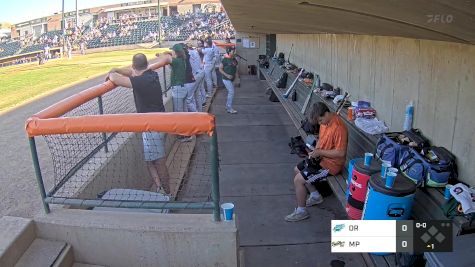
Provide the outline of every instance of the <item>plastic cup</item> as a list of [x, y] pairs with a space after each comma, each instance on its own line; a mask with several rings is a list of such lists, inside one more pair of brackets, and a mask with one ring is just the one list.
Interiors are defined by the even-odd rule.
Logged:
[[381, 176], [384, 180], [386, 178], [386, 174], [389, 168], [391, 168], [391, 164], [390, 164], [387, 162], [383, 162], [381, 165]]
[[397, 168], [391, 167], [389, 168], [388, 168], [387, 172], [392, 172], [397, 174], [398, 172], [399, 174], [399, 170]]
[[452, 196], [450, 192], [450, 190], [453, 185], [449, 185], [449, 184], [445, 186], [444, 196], [445, 200], [450, 200]]
[[364, 154], [364, 165], [366, 166], [370, 166], [371, 164], [371, 162], [373, 158], [373, 154], [368, 152]]
[[385, 186], [388, 188], [392, 188], [394, 184], [397, 174], [393, 172], [389, 172], [389, 170], [386, 174], [386, 179]]
[[391, 161], [385, 160], [381, 160], [382, 163], [386, 163], [390, 165], [391, 168], [392, 164]]
[[233, 216], [234, 204], [230, 203], [223, 203], [221, 206], [222, 210], [223, 208], [223, 213], [224, 221], [231, 221], [233, 220]]

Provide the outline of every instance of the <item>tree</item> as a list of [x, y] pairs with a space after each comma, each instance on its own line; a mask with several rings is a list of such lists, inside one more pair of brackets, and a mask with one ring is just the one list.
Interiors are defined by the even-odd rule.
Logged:
[[11, 23], [7, 22], [0, 22], [0, 29], [10, 29], [11, 27]]

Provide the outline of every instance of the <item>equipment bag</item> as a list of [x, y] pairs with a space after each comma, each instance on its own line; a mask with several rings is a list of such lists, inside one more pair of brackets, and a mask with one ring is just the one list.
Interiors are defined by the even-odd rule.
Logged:
[[412, 130], [401, 132], [397, 132], [387, 133], [383, 134], [378, 142], [377, 141], [375, 156], [382, 160], [390, 161], [393, 167], [399, 167], [400, 162], [399, 158], [402, 153], [412, 147], [416, 148], [417, 150], [421, 150], [422, 148], [430, 146], [429, 142], [422, 134], [418, 129], [410, 129]]
[[277, 63], [279, 65], [283, 65], [285, 62], [285, 58], [284, 53], [280, 52], [278, 56]]
[[306, 134], [311, 135], [318, 135], [319, 133], [319, 126], [317, 123], [316, 125], [312, 123], [307, 119], [309, 118], [305, 118], [305, 119], [301, 121], [301, 125], [300, 128], [303, 129]]
[[428, 147], [424, 148], [419, 152], [412, 147], [403, 152], [400, 157], [400, 170], [402, 174], [413, 181], [418, 185], [422, 186], [437, 187], [443, 187], [448, 183], [450, 179], [457, 179], [457, 169], [454, 155], [446, 149], [442, 147]]
[[305, 143], [301, 136], [294, 136], [296, 137], [291, 137], [291, 139], [289, 143], [288, 144], [291, 149], [291, 154], [296, 154], [300, 157], [302, 158], [306, 158], [308, 156], [308, 152], [307, 152]]
[[297, 101], [297, 94], [296, 90], [294, 90], [291, 95], [291, 100], [293, 101]]
[[270, 93], [269, 100], [272, 102], [280, 102], [278, 98], [274, 92], [275, 91], [271, 90], [271, 95]]
[[276, 84], [276, 87], [279, 88], [286, 88], [287, 84], [287, 80], [288, 76], [287, 72], [283, 72], [281, 76], [278, 80]]

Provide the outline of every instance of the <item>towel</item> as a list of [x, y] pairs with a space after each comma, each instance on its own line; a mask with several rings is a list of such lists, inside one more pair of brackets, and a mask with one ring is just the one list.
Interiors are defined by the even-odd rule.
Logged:
[[465, 185], [461, 183], [459, 183], [451, 187], [450, 192], [453, 197], [461, 204], [464, 214], [467, 214], [475, 212], [475, 190], [472, 188], [470, 188]]

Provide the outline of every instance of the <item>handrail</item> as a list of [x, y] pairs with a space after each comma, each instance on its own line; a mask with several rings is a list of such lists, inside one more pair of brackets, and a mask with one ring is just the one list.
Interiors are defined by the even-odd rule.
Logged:
[[26, 122], [26, 130], [29, 137], [45, 135], [81, 133], [125, 132], [146, 132], [151, 131], [171, 133], [190, 136], [205, 133], [211, 136], [215, 128], [215, 116], [211, 114], [202, 112], [172, 112], [170, 113], [160, 112], [154, 113], [138, 113], [116, 114], [94, 115], [75, 117], [71, 117], [49, 118], [43, 119], [36, 117], [29, 118]]

